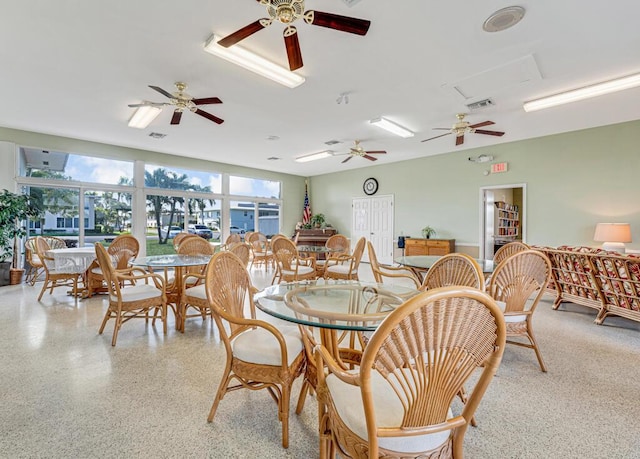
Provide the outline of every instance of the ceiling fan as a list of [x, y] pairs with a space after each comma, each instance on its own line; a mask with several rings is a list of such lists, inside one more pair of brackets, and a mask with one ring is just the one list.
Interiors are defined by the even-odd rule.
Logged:
[[468, 122], [464, 120], [466, 114], [457, 114], [456, 116], [458, 120], [451, 128], [433, 128], [436, 130], [448, 130], [451, 132], [423, 140], [421, 141], [424, 142], [442, 137], [451, 134], [455, 134], [456, 138], [456, 147], [464, 143], [464, 135], [470, 133], [498, 136], [503, 136], [505, 132], [480, 129], [478, 128], [495, 124], [493, 121], [486, 121], [472, 125]]
[[289, 65], [291, 71], [297, 70], [303, 66], [303, 62], [296, 27], [291, 24], [302, 17], [307, 24], [320, 26], [359, 35], [366, 35], [371, 21], [311, 10], [304, 11], [304, 0], [256, 0], [266, 7], [269, 18], [260, 19], [221, 39], [217, 43], [224, 47], [229, 47], [272, 24], [275, 19], [286, 26], [283, 34], [288, 57]]
[[355, 156], [363, 157], [371, 161], [376, 161], [377, 158], [370, 155], [381, 154], [386, 154], [386, 151], [365, 151], [360, 145], [360, 141], [355, 139], [355, 144], [346, 155], [349, 155], [341, 163], [345, 163], [351, 159]]
[[172, 105], [176, 107], [172, 116], [170, 124], [175, 125], [180, 123], [183, 111], [188, 110], [195, 113], [216, 123], [220, 124], [225, 121], [209, 113], [198, 108], [197, 105], [218, 104], [223, 102], [218, 97], [199, 98], [195, 99], [184, 91], [188, 85], [179, 81], [175, 85], [178, 91], [172, 94], [163, 89], [156, 86], [149, 85], [149, 87], [169, 98], [169, 102], [145, 102], [138, 104], [129, 104], [128, 106], [133, 108], [146, 106], [161, 107]]

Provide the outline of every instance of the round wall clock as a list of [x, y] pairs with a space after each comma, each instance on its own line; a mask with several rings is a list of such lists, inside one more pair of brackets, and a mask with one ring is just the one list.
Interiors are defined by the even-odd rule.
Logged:
[[363, 190], [366, 195], [372, 195], [376, 193], [378, 189], [378, 183], [376, 179], [374, 178], [367, 178], [364, 182], [363, 186]]

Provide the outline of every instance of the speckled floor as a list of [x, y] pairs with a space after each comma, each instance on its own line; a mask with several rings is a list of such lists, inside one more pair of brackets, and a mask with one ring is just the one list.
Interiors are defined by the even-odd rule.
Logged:
[[[225, 354], [212, 323], [191, 319], [184, 334], [175, 332], [171, 318], [168, 336], [141, 321], [128, 322], [120, 332], [117, 348], [110, 347], [112, 322], [102, 336], [96, 334], [106, 306], [100, 296], [76, 302], [62, 291], [44, 295], [41, 304], [35, 300], [40, 286], [0, 287], [0, 376], [0, 458], [44, 457], [51, 458], [90, 457], [317, 458], [317, 416], [315, 400], [310, 397], [301, 416], [290, 415], [290, 448], [283, 450], [275, 406], [267, 393], [242, 391], [226, 395], [212, 424], [205, 420], [221, 375]], [[536, 311], [536, 332], [550, 373], [540, 373], [532, 350], [508, 346], [500, 369], [477, 412], [479, 427], [470, 428], [464, 440], [467, 458], [640, 458], [638, 389], [640, 385], [640, 324], [617, 318], [608, 318], [603, 327], [594, 325], [595, 311], [573, 305], [563, 306], [561, 311], [551, 311], [549, 298]], [[259, 288], [267, 284], [272, 274], [254, 268], [254, 282]], [[361, 265], [362, 278], [370, 278], [369, 265]], [[300, 382], [294, 388], [296, 398]]]

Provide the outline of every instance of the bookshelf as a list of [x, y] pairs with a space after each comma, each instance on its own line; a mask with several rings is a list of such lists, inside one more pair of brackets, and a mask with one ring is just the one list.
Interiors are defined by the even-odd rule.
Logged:
[[509, 204], [503, 201], [496, 201], [495, 203], [496, 209], [496, 219], [497, 223], [496, 228], [495, 239], [509, 241], [520, 237], [520, 225], [519, 210], [517, 205]]

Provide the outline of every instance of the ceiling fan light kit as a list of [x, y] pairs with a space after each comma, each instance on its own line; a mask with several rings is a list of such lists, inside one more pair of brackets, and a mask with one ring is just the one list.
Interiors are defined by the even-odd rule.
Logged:
[[524, 112], [530, 112], [573, 102], [628, 89], [640, 86], [640, 73], [624, 77], [568, 91], [554, 95], [530, 101], [523, 104]]
[[128, 126], [133, 128], [142, 129], [146, 128], [150, 123], [154, 121], [157, 116], [161, 113], [162, 109], [159, 107], [149, 105], [143, 106], [137, 108], [130, 120]]
[[450, 132], [422, 140], [424, 142], [449, 135], [454, 134], [456, 138], [456, 146], [464, 144], [465, 134], [472, 133], [496, 136], [503, 136], [505, 133], [501, 131], [496, 131], [481, 129], [478, 128], [495, 124], [493, 121], [486, 121], [474, 124], [471, 124], [463, 118], [467, 115], [463, 113], [456, 114], [458, 121], [450, 128], [433, 128], [436, 130], [446, 130]]
[[322, 159], [333, 156], [333, 151], [331, 150], [324, 150], [326, 151], [322, 151], [306, 155], [303, 155], [295, 158], [295, 161], [303, 163], [317, 160]]
[[373, 125], [383, 129], [398, 136], [405, 138], [409, 138], [414, 136], [414, 133], [408, 129], [402, 126], [383, 117], [380, 117], [375, 119], [370, 120], [369, 123]]
[[221, 46], [217, 43], [221, 38], [214, 34], [205, 42], [204, 50], [209, 53], [226, 60], [278, 83], [290, 88], [294, 88], [305, 82], [305, 78], [292, 72], [287, 69], [249, 51], [239, 46], [235, 46], [228, 48]]

